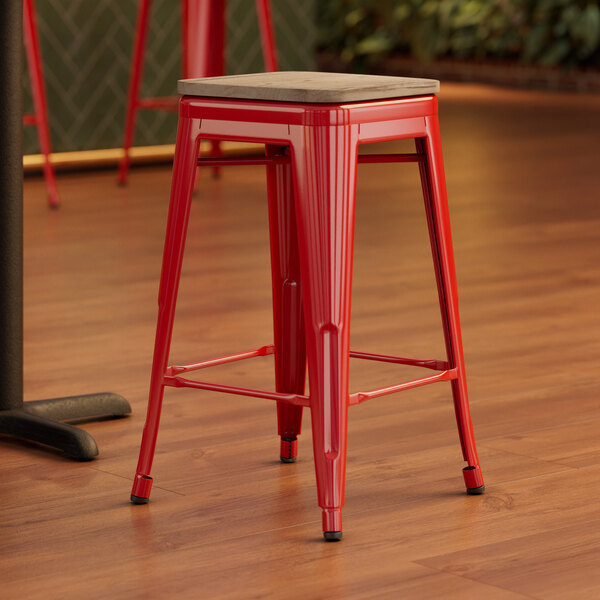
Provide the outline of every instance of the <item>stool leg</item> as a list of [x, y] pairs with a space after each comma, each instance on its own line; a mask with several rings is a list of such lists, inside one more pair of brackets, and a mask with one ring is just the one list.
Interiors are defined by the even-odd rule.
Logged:
[[293, 157], [296, 187], [296, 209], [305, 319], [314, 453], [319, 504], [323, 512], [323, 528], [325, 539], [333, 541], [341, 538], [341, 511], [344, 501], [347, 435], [350, 307], [353, 249], [358, 128], [353, 126], [305, 126], [303, 133], [294, 140]]
[[24, 0], [23, 6], [24, 12], [24, 37], [31, 89], [35, 112], [35, 119], [41, 152], [44, 158], [43, 167], [49, 203], [50, 207], [57, 208], [60, 204], [53, 166], [50, 161], [51, 148], [48, 121], [48, 115], [46, 94], [43, 76], [39, 43], [35, 17], [35, 7], [32, 0]]
[[138, 464], [131, 495], [131, 501], [138, 504], [148, 502], [152, 481], [150, 474], [155, 449], [164, 389], [163, 382], [167, 367], [172, 334], [177, 294], [179, 283], [198, 154], [200, 120], [185, 118], [180, 116], [177, 137], [173, 171], [170, 203], [158, 301], [159, 308], [147, 415], [142, 440]]
[[183, 0], [188, 3], [186, 14], [188, 21], [186, 28], [187, 34], [183, 42], [184, 51], [187, 55], [184, 63], [187, 67], [187, 72], [184, 72], [184, 78], [193, 78], [219, 76], [224, 74], [225, 66], [225, 0]]
[[189, 23], [193, 21], [195, 17], [195, 13], [193, 11], [196, 5], [195, 4], [191, 5], [192, 0], [180, 0], [180, 6], [181, 50], [181, 68], [182, 78], [186, 79], [192, 77], [188, 74], [191, 72], [189, 62], [191, 58], [190, 49], [190, 37], [194, 38], [190, 34], [189, 27]]
[[150, 0], [140, 0], [138, 7], [135, 38], [129, 84], [124, 133], [123, 146], [123, 154], [119, 166], [118, 184], [123, 185], [127, 184], [127, 178], [130, 161], [130, 150], [133, 140], [133, 136], [138, 105], [139, 93], [143, 70], [143, 64], [147, 33], [150, 5]]
[[462, 470], [468, 494], [483, 494], [484, 484], [479, 464], [469, 407], [458, 305], [458, 295], [453, 252], [440, 138], [437, 118], [427, 117], [428, 137], [416, 139], [417, 151], [426, 155], [426, 162], [420, 164], [420, 172], [435, 269], [449, 367], [457, 369], [458, 378], [451, 383], [460, 441], [464, 459], [469, 465]]
[[[292, 186], [291, 165], [287, 164], [267, 166], [267, 182], [269, 201], [269, 211], [275, 351], [275, 370], [276, 388], [277, 392], [304, 394], [306, 370], [305, 330], [302, 308], [301, 283], [294, 200]], [[295, 462], [297, 454], [297, 436], [301, 433], [302, 407], [277, 402], [278, 432], [281, 438], [280, 457], [282, 462]], [[266, 147], [268, 156], [284, 155], [287, 148], [270, 145]]]
[[263, 57], [266, 71], [271, 72], [278, 70], [278, 66], [272, 18], [272, 13], [270, 0], [256, 0], [256, 8], [258, 17]]
[[[225, 74], [226, 17], [226, 5], [225, 0], [183, 0], [187, 5], [185, 17], [188, 21], [184, 29], [185, 33], [183, 43], [186, 70], [184, 72], [184, 78], [194, 78], [220, 76]], [[211, 143], [211, 157], [218, 157], [222, 155], [219, 141], [214, 139]], [[220, 174], [220, 167], [215, 166], [212, 171], [213, 177], [218, 178]]]

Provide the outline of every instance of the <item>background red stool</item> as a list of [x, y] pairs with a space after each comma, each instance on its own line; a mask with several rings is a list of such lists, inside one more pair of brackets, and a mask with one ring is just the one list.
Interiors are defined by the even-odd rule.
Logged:
[[[277, 400], [284, 461], [294, 459], [303, 406], [310, 407], [319, 505], [323, 512], [323, 529], [326, 540], [341, 539], [341, 509], [344, 503], [348, 407], [378, 396], [441, 381], [451, 382], [461, 446], [467, 466], [462, 470], [468, 493], [479, 494], [484, 490], [469, 410], [458, 308], [457, 290], [437, 115], [437, 80], [323, 73], [280, 72], [180, 81], [181, 103], [168, 222], [159, 295], [159, 312], [147, 418], [131, 498], [134, 503], [148, 502], [152, 480], [150, 476], [165, 386], [203, 389]], [[195, 172], [196, 165], [267, 164], [274, 314], [274, 344], [252, 351], [188, 365], [167, 366]], [[440, 303], [447, 354], [446, 360], [422, 360], [349, 351], [349, 338], [356, 174], [357, 162], [416, 162], [419, 166]], [[213, 384], [181, 377], [184, 373], [215, 365], [270, 354], [275, 354], [276, 392]], [[350, 357], [423, 367], [437, 372], [433, 375], [366, 392], [348, 393], [348, 368]], [[199, 139], [253, 141], [266, 144], [266, 157], [198, 159]], [[415, 138], [416, 154], [357, 155], [359, 143]], [[305, 362], [309, 363], [310, 396], [304, 394]]]
[[[210, 77], [223, 75], [225, 71], [226, 0], [180, 0], [182, 36], [182, 72], [184, 78]], [[138, 109], [177, 111], [178, 97], [156, 98], [139, 98], [142, 77], [148, 25], [150, 16], [151, 0], [139, 0], [138, 11], [124, 130], [123, 155], [119, 167], [119, 184], [126, 184], [130, 160], [130, 150], [133, 139], [136, 114]], [[274, 71], [278, 69], [272, 20], [270, 0], [255, 0], [266, 71]], [[220, 155], [218, 140], [212, 144], [212, 153], [215, 157]]]
[[51, 148], [48, 119], [47, 101], [41, 59], [39, 39], [37, 30], [34, 0], [23, 0], [24, 38], [29, 76], [31, 85], [31, 90], [34, 108], [34, 114], [24, 115], [24, 125], [35, 125], [37, 129], [40, 148], [43, 158], [43, 169], [46, 185], [49, 205], [55, 209], [60, 204], [53, 167], [50, 161]]

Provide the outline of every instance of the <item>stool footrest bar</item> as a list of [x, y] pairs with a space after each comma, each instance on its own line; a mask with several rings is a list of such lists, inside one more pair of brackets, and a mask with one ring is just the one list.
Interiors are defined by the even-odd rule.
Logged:
[[350, 351], [350, 357], [354, 358], [399, 364], [427, 368], [432, 370], [441, 371], [448, 370], [449, 366], [446, 361], [436, 360], [426, 360], [375, 354], [362, 352]]
[[267, 345], [255, 350], [217, 358], [188, 365], [172, 366], [168, 366], [166, 373], [169, 376], [218, 365], [256, 357], [266, 356], [274, 353], [274, 345]]
[[[310, 407], [310, 397], [304, 395], [275, 392], [197, 381], [173, 375], [166, 375], [163, 380], [164, 386], [175, 387], [184, 387], [246, 396], [263, 398], [298, 406], [305, 406]], [[389, 394], [414, 388], [441, 381], [448, 381], [457, 379], [457, 369], [450, 369], [429, 377], [422, 378], [366, 392], [358, 392], [349, 396], [349, 405], [359, 404], [367, 400]]]
[[[274, 392], [197, 381], [177, 376], [183, 373], [246, 359], [274, 354], [275, 350], [274, 345], [267, 345], [254, 350], [191, 364], [171, 366], [167, 368], [164, 380], [164, 385], [172, 387], [186, 387], [253, 397], [265, 398], [298, 406], [310, 406], [310, 397], [303, 395]], [[451, 369], [446, 361], [436, 360], [424, 360], [360, 352], [350, 351], [350, 357], [426, 368], [442, 372], [435, 375], [406, 382], [366, 392], [358, 392], [349, 396], [349, 405], [359, 404], [369, 399], [441, 381], [449, 381], [458, 378], [456, 367]]]
[[[242, 360], [250, 358], [266, 356], [274, 353], [275, 349], [274, 345], [266, 345], [255, 350], [235, 354], [186, 365], [177, 365], [167, 367], [166, 375], [177, 375], [182, 373]], [[420, 367], [438, 371], [444, 371], [449, 369], [449, 364], [445, 361], [434, 359], [417, 359], [384, 355], [362, 352], [350, 351], [350, 357], [353, 358], [369, 360]]]
[[181, 377], [165, 376], [163, 380], [164, 385], [172, 387], [186, 387], [246, 396], [264, 398], [299, 406], [310, 406], [310, 398], [307, 396], [265, 391], [226, 385], [209, 383], [186, 379]]
[[457, 369], [445, 370], [439, 374], [394, 385], [367, 392], [361, 392], [349, 395], [349, 405], [359, 404], [367, 400], [389, 394], [414, 388], [441, 381], [448, 381], [457, 379]]

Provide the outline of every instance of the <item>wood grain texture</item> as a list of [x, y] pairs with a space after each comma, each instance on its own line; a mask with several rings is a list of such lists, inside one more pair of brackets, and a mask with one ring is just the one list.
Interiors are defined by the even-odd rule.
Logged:
[[[125, 395], [135, 410], [130, 418], [83, 424], [101, 447], [98, 461], [76, 464], [48, 451], [7, 438], [0, 439], [0, 594], [3, 600], [175, 598], [190, 599], [369, 599], [376, 598], [530, 600], [599, 598], [600, 388], [597, 365], [600, 354], [600, 175], [597, 136], [600, 126], [599, 97], [536, 93], [444, 84], [440, 108], [473, 420], [488, 493], [478, 498], [463, 494], [462, 463], [448, 385], [440, 384], [374, 400], [350, 410], [348, 474], [343, 543], [322, 543], [310, 439], [310, 418], [306, 418], [296, 464], [279, 464], [274, 405], [268, 401], [185, 390], [167, 391], [154, 470], [155, 486], [148, 506], [132, 506], [128, 500], [143, 425], [156, 315], [156, 298], [170, 182], [169, 168], [137, 169], [128, 188], [116, 188], [112, 171], [63, 176], [59, 182], [63, 204], [60, 211], [47, 211], [43, 180], [25, 181], [25, 400], [108, 390]], [[259, 167], [231, 167], [216, 181], [203, 171], [193, 205], [172, 355], [173, 362], [187, 362], [257, 347], [271, 341], [270, 287], [264, 170]], [[352, 349], [427, 358], [443, 357], [443, 342], [417, 170], [413, 165], [362, 165], [359, 169], [352, 335]], [[274, 389], [272, 357], [245, 361], [207, 371], [215, 381]], [[390, 384], [412, 375], [413, 369], [355, 360], [351, 364], [351, 390]], [[392, 146], [395, 151], [412, 151], [405, 143]]]
[[284, 71], [280, 72], [258, 73], [183, 80], [178, 81], [178, 93], [184, 95], [292, 102], [319, 103], [338, 103], [414, 96], [439, 93], [440, 86], [438, 80], [418, 78], [318, 72]]

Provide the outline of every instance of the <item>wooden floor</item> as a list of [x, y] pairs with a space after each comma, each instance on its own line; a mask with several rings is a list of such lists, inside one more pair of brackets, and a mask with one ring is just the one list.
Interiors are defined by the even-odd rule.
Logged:
[[[300, 441], [300, 459], [293, 465], [280, 465], [273, 402], [178, 389], [167, 393], [154, 471], [155, 484], [150, 505], [131, 506], [129, 496], [144, 418], [170, 173], [166, 168], [134, 171], [128, 188], [117, 188], [113, 171], [59, 176], [62, 209], [47, 211], [42, 180], [28, 179], [25, 184], [25, 400], [106, 391], [122, 393], [134, 407], [132, 417], [83, 425], [101, 446], [98, 460], [77, 464], [49, 451], [4, 437], [0, 442], [0, 593], [2, 600], [175, 598], [180, 599], [538, 599], [574, 600], [600, 598], [600, 228], [600, 97], [533, 93], [473, 86], [443, 85], [441, 97], [441, 119], [473, 418], [487, 491], [484, 496], [466, 496], [461, 473], [462, 462], [448, 384], [440, 384], [374, 400], [351, 409], [344, 542], [322, 543], [313, 471], [309, 414]], [[204, 172], [194, 204], [172, 356], [173, 361], [195, 361], [272, 342], [264, 172], [260, 167], [232, 167], [216, 182]], [[443, 358], [443, 343], [416, 166], [364, 165], [359, 169], [352, 349], [425, 358]], [[213, 380], [272, 388], [272, 363], [267, 357], [214, 369]], [[352, 361], [351, 390], [355, 392], [412, 377], [412, 369]]]

